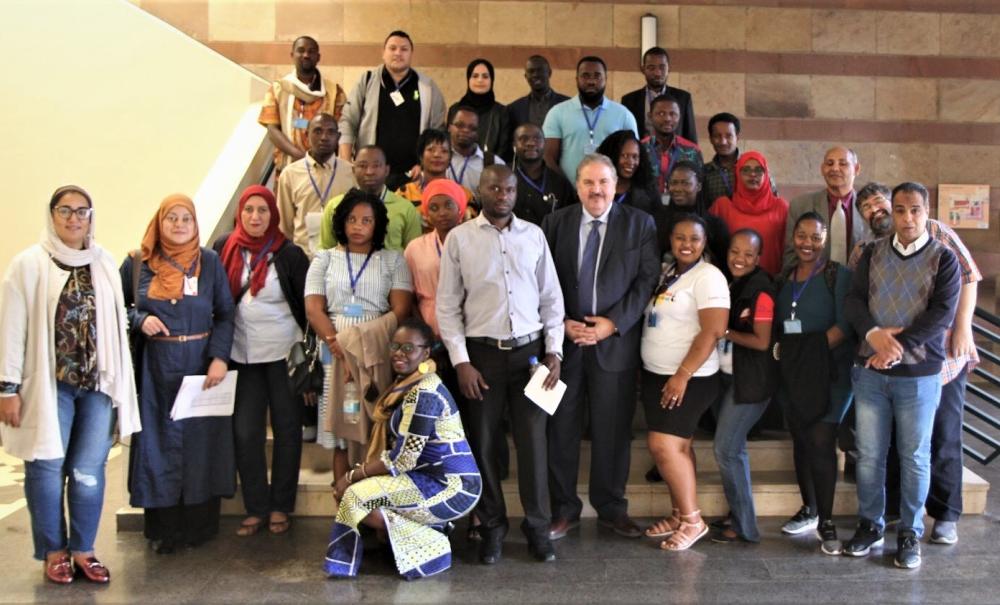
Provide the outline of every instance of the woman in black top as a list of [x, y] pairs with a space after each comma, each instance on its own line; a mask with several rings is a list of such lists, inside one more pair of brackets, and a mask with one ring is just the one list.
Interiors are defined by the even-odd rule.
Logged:
[[616, 186], [615, 202], [635, 207], [655, 216], [660, 203], [659, 196], [654, 190], [651, 163], [646, 149], [631, 130], [625, 129], [613, 133], [606, 138], [599, 147], [597, 152], [610, 158], [615, 165], [618, 179]]
[[508, 114], [504, 105], [496, 102], [493, 90], [495, 74], [493, 65], [485, 59], [479, 58], [469, 63], [466, 72], [468, 90], [463, 97], [449, 109], [449, 116], [455, 106], [468, 106], [475, 110], [479, 118], [478, 143], [483, 152], [496, 154], [508, 162], [512, 157], [511, 135]]

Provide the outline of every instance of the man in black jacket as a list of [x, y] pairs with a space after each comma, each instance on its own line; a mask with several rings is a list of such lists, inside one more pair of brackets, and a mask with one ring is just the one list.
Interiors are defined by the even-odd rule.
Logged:
[[688, 91], [666, 85], [670, 67], [669, 55], [666, 49], [659, 47], [652, 47], [643, 54], [641, 70], [646, 80], [646, 86], [622, 96], [621, 101], [635, 117], [641, 137], [653, 134], [652, 126], [647, 119], [650, 102], [658, 96], [666, 94], [674, 98], [679, 105], [681, 117], [676, 133], [697, 144], [697, 131], [692, 99]]

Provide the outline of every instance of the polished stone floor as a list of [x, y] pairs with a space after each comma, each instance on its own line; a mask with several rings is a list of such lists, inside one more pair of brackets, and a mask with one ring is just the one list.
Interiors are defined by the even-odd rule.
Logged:
[[[924, 564], [918, 571], [902, 571], [891, 566], [896, 536], [888, 534], [885, 552], [863, 559], [823, 556], [814, 537], [784, 538], [778, 532], [782, 519], [762, 519], [763, 542], [759, 545], [720, 545], [704, 540], [688, 553], [659, 552], [653, 540], [626, 540], [596, 526], [595, 520], [585, 520], [581, 529], [557, 543], [558, 562], [540, 565], [528, 557], [523, 537], [512, 530], [500, 565], [480, 567], [464, 537], [454, 537], [455, 563], [452, 570], [434, 578], [411, 582], [399, 580], [391, 566], [377, 553], [368, 554], [357, 580], [326, 580], [319, 569], [330, 523], [321, 519], [299, 519], [285, 536], [258, 535], [248, 539], [233, 536], [238, 519], [224, 519], [223, 534], [208, 544], [170, 556], [158, 556], [148, 549], [140, 533], [115, 533], [114, 511], [122, 504], [121, 464], [125, 456], [117, 455], [109, 464], [108, 500], [96, 548], [114, 575], [110, 585], [100, 587], [79, 582], [62, 588], [42, 581], [41, 564], [32, 560], [27, 512], [16, 502], [21, 497], [16, 460], [0, 464], [0, 531], [4, 562], [0, 585], [0, 602], [139, 603], [351, 603], [355, 602], [474, 603], [638, 602], [675, 603], [1000, 603], [1000, 468], [975, 470], [994, 484], [986, 515], [964, 518], [960, 524], [961, 542], [951, 547], [923, 544]], [[851, 536], [853, 519], [838, 518], [842, 539]]]

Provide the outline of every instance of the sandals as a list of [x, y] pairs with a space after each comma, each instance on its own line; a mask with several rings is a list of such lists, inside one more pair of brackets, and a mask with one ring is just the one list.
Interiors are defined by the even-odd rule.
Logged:
[[645, 530], [645, 535], [650, 538], [669, 538], [678, 530], [682, 523], [679, 517], [679, 509], [674, 508], [670, 517], [666, 517], [656, 522]]
[[276, 520], [273, 512], [269, 520], [268, 527], [270, 533], [277, 535], [284, 534], [290, 529], [291, 521], [290, 517], [286, 514], [282, 513], [277, 514], [284, 514], [284, 518]]
[[[701, 518], [699, 509], [688, 514], [679, 516], [680, 520], [680, 525], [670, 538], [661, 542], [660, 549], [671, 551], [681, 551], [689, 549], [692, 546], [709, 532], [709, 528]], [[696, 522], [689, 522], [693, 518]]]
[[236, 535], [242, 537], [247, 537], [255, 535], [259, 532], [264, 523], [264, 519], [254, 516], [249, 516], [243, 520], [236, 532]]

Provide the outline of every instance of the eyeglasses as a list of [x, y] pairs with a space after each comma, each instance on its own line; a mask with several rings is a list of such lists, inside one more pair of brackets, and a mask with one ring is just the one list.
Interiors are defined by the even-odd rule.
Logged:
[[64, 220], [68, 220], [71, 215], [75, 215], [78, 219], [82, 221], [90, 219], [93, 213], [93, 209], [87, 207], [75, 208], [75, 209], [68, 206], [59, 206], [53, 209], [54, 213]]
[[411, 343], [400, 343], [392, 342], [389, 346], [390, 351], [394, 353], [401, 350], [405, 354], [409, 355], [419, 348], [427, 348], [429, 345], [419, 345]]
[[740, 169], [740, 174], [748, 176], [763, 176], [765, 172], [764, 168], [760, 166], [756, 167], [745, 166]]

